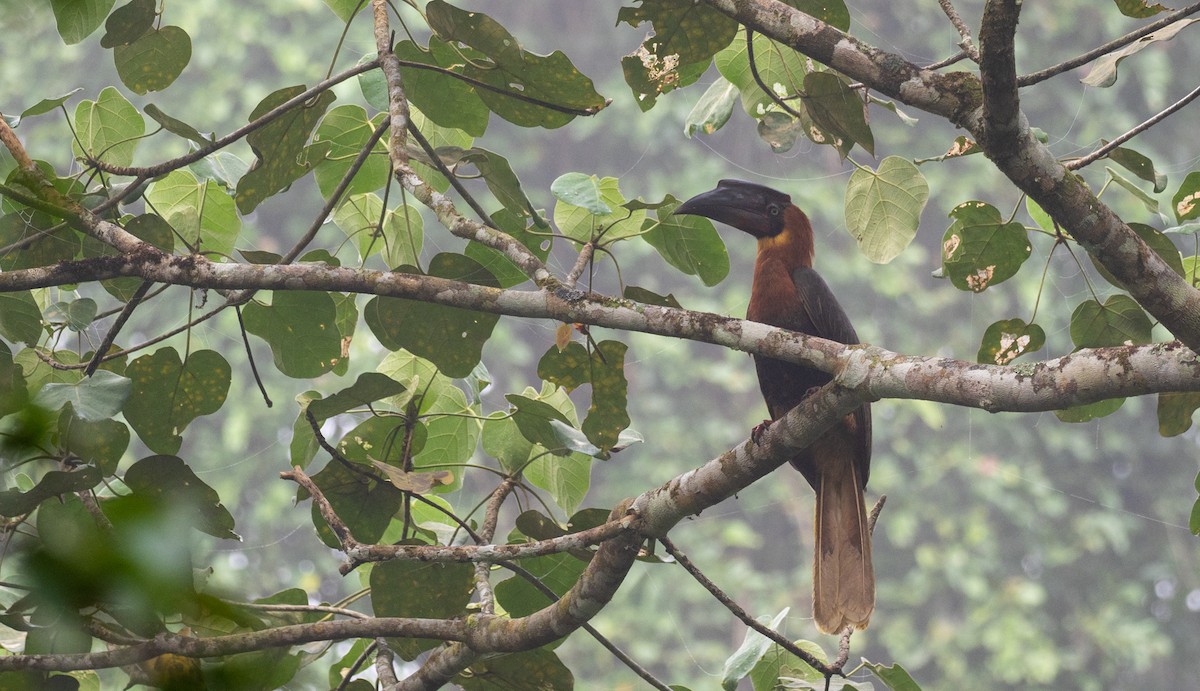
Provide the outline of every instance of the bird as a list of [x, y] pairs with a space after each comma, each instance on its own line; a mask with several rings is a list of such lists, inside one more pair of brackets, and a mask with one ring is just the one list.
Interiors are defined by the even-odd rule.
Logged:
[[[845, 344], [860, 343], [851, 321], [826, 283], [813, 268], [814, 238], [811, 221], [787, 194], [753, 182], [725, 179], [716, 188], [688, 199], [676, 208], [673, 214], [702, 216], [743, 231], [758, 240], [747, 319]], [[824, 633], [840, 633], [848, 626], [866, 628], [875, 605], [875, 582], [864, 492], [869, 474], [871, 451], [871, 420], [869, 403], [850, 412], [790, 460], [816, 492], [813, 603], [814, 624]], [[809, 367], [754, 354], [760, 388], [771, 418], [763, 426], [781, 418], [813, 390], [831, 381], [831, 375]], [[750, 436], [753, 442], [762, 431], [762, 425]]]

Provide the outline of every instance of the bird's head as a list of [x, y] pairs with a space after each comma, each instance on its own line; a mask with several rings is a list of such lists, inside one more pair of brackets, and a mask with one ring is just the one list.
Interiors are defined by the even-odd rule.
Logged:
[[675, 209], [674, 214], [703, 216], [741, 230], [759, 239], [770, 238], [778, 235], [784, 231], [788, 221], [789, 209], [799, 210], [791, 202], [791, 196], [765, 186], [744, 181], [727, 179], [720, 181], [715, 189], [692, 197]]

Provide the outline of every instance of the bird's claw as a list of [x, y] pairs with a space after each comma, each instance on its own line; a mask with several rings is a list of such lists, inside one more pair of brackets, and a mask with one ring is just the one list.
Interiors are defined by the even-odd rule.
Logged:
[[750, 439], [755, 445], [759, 444], [762, 438], [772, 423], [772, 420], [763, 420], [762, 422], [754, 427], [751, 432]]

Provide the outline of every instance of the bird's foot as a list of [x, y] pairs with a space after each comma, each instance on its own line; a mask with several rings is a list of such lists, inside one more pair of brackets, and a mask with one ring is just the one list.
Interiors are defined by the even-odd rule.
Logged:
[[752, 429], [750, 437], [751, 441], [756, 445], [760, 443], [761, 439], [772, 423], [772, 420], [764, 420], [758, 425], [757, 425]]

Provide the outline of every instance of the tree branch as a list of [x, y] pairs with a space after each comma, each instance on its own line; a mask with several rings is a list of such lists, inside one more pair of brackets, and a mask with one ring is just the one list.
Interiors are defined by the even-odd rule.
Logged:
[[973, 61], [978, 63], [980, 58], [978, 50], [973, 42], [969, 28], [965, 24], [956, 10], [950, 0], [938, 0], [939, 5], [959, 34], [961, 39], [958, 45]]

